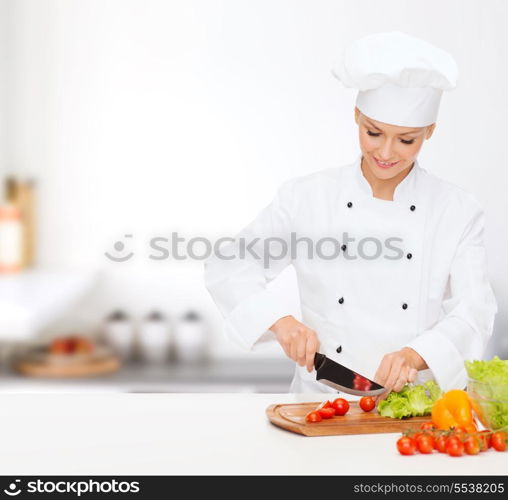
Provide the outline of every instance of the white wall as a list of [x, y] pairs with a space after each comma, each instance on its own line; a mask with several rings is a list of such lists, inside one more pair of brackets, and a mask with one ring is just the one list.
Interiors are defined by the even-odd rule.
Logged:
[[[8, 64], [7, 56], [8, 52], [8, 26], [9, 12], [7, 0], [0, 0], [0, 179], [3, 179], [7, 172], [6, 157], [7, 127], [7, 98]], [[0, 203], [2, 202], [4, 193], [3, 184], [0, 187]]]
[[[500, 337], [508, 322], [508, 270], [504, 260], [508, 239], [505, 220], [508, 204], [504, 189], [508, 176], [503, 165], [508, 79], [506, 18], [508, 7], [502, 0], [486, 2], [464, 0], [415, 2], [400, 1], [190, 0], [171, 1], [119, 0], [18, 0], [9, 2], [12, 81], [9, 98], [14, 113], [9, 122], [10, 136], [8, 159], [22, 175], [35, 175], [39, 180], [40, 215], [39, 264], [43, 266], [100, 268], [104, 279], [99, 309], [93, 300], [83, 307], [88, 323], [95, 323], [101, 310], [122, 303], [143, 311], [162, 302], [176, 314], [175, 302], [182, 304], [181, 283], [193, 283], [189, 298], [210, 313], [216, 326], [221, 322], [200, 281], [201, 263], [150, 263], [139, 257], [122, 266], [107, 262], [102, 253], [127, 232], [135, 235], [133, 248], [140, 252], [148, 237], [178, 230], [188, 237], [233, 234], [269, 202], [277, 186], [286, 178], [351, 161], [358, 149], [353, 117], [354, 91], [342, 89], [329, 72], [345, 43], [368, 33], [396, 29], [427, 39], [455, 55], [461, 71], [460, 86], [443, 100], [436, 134], [421, 154], [423, 167], [475, 193], [488, 214], [487, 245], [492, 281], [500, 306], [496, 332], [506, 355], [508, 343]], [[220, 353], [237, 352], [226, 343], [217, 345]]]

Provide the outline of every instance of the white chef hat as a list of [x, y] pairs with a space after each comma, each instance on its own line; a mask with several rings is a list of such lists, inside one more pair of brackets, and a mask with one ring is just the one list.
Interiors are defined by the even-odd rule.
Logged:
[[400, 32], [390, 32], [370, 35], [353, 42], [344, 52], [342, 59], [332, 70], [333, 75], [341, 81], [344, 86], [359, 89], [356, 105], [363, 114], [375, 120], [390, 124], [409, 127], [419, 127], [429, 125], [436, 121], [442, 91], [453, 89], [456, 85], [458, 70], [455, 60], [450, 54], [424, 41]]

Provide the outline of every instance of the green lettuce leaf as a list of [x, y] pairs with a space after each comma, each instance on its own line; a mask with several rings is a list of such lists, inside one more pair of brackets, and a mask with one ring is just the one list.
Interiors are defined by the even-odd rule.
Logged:
[[465, 362], [465, 367], [469, 377], [471, 379], [468, 385], [468, 391], [472, 391], [482, 412], [493, 429], [497, 429], [508, 427], [508, 360], [503, 360], [496, 356], [490, 360], [474, 360]]
[[386, 399], [380, 402], [377, 409], [379, 414], [386, 417], [395, 418], [402, 418], [411, 416], [411, 409], [407, 399], [403, 397], [399, 398], [394, 398], [390, 400]]
[[438, 384], [433, 380], [429, 380], [423, 384], [432, 402], [435, 402], [443, 393]]
[[431, 411], [433, 402], [427, 395], [425, 388], [422, 384], [413, 388], [413, 389], [407, 392], [407, 397], [409, 405], [411, 409], [411, 414], [414, 416], [422, 416], [427, 414]]
[[434, 401], [441, 396], [442, 392], [436, 382], [430, 380], [424, 384], [414, 386], [411, 384], [406, 384], [401, 391], [397, 392], [392, 391], [385, 399], [380, 402], [377, 408], [379, 414], [386, 417], [395, 418], [430, 415]]
[[467, 361], [465, 363], [466, 370], [470, 378], [483, 383], [475, 385], [475, 390], [485, 397], [503, 402], [508, 403], [508, 360], [502, 360], [496, 355], [492, 360], [488, 361], [481, 360]]

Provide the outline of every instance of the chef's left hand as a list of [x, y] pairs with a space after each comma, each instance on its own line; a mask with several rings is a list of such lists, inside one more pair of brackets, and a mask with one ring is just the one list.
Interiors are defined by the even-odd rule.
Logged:
[[417, 372], [428, 367], [424, 359], [415, 351], [409, 347], [405, 347], [400, 350], [385, 355], [382, 360], [373, 380], [386, 388], [386, 392], [378, 399], [382, 399], [388, 395], [392, 390], [397, 392], [401, 390], [405, 384], [416, 380]]

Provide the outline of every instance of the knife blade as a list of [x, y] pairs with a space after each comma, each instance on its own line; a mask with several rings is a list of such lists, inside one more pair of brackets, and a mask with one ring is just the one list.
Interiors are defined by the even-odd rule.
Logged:
[[315, 353], [314, 366], [316, 370], [316, 380], [326, 385], [335, 389], [352, 395], [363, 396], [374, 396], [379, 395], [385, 392], [385, 388], [373, 381], [334, 361], [320, 353]]

